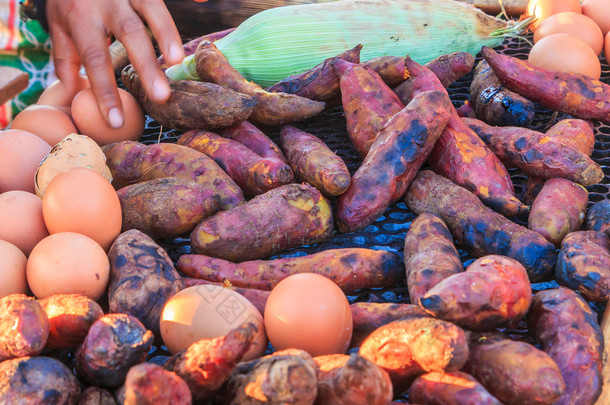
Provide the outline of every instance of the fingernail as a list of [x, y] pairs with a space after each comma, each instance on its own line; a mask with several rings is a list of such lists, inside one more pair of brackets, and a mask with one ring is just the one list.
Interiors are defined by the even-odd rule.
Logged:
[[168, 59], [172, 60], [173, 61], [181, 61], [184, 57], [184, 52], [182, 46], [174, 43], [170, 45]]
[[157, 79], [156, 79], [154, 80], [153, 81], [153, 96], [156, 100], [160, 101], [164, 101], [168, 98], [170, 94], [170, 90], [169, 85], [165, 82], [161, 80]]
[[118, 108], [114, 108], [110, 109], [108, 113], [108, 120], [112, 128], [113, 128], [117, 129], [122, 127], [124, 123], [123, 117]]

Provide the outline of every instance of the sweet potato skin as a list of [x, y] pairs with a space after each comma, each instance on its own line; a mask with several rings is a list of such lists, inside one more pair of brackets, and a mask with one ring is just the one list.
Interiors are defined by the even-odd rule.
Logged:
[[281, 150], [267, 135], [254, 125], [248, 121], [245, 121], [240, 124], [225, 129], [221, 131], [221, 135], [228, 138], [239, 142], [247, 147], [263, 158], [274, 158], [286, 162], [286, 158]]
[[476, 257], [494, 254], [510, 257], [520, 262], [526, 269], [531, 282], [547, 280], [552, 277], [556, 260], [555, 247], [540, 235], [507, 219], [484, 205], [474, 194], [447, 179], [428, 170], [419, 172], [405, 196], [404, 200], [408, 207], [417, 214], [429, 211], [440, 216], [449, 228], [457, 243]]
[[[233, 27], [227, 29], [215, 32], [209, 33], [199, 37], [197, 37], [183, 44], [183, 49], [186, 57], [194, 54], [199, 43], [205, 40], [212, 42], [216, 41], [224, 37], [236, 29]], [[161, 55], [157, 60], [162, 69], [166, 69], [170, 66], [167, 66], [164, 55]]]
[[601, 200], [601, 201], [594, 203], [591, 207], [587, 212], [586, 217], [586, 230], [600, 231], [600, 232], [610, 228], [610, 200]]
[[528, 316], [529, 327], [538, 341], [542, 344], [542, 348], [558, 364], [565, 383], [565, 393], [554, 403], [558, 405], [572, 404], [576, 405], [593, 404], [601, 392], [602, 384], [601, 368], [603, 345], [603, 336], [597, 321], [597, 317], [585, 301], [575, 292], [566, 288], [560, 288], [541, 291], [534, 295], [532, 306]]
[[584, 222], [586, 209], [588, 204], [588, 191], [582, 186], [562, 178], [554, 178], [546, 181], [543, 187], [532, 204], [528, 220], [528, 228], [538, 232], [557, 247], [559, 247], [564, 237], [571, 232], [576, 231], [581, 229]]
[[90, 386], [83, 390], [82, 394], [78, 402], [78, 405], [118, 405], [113, 395], [108, 390], [98, 387]]
[[473, 377], [466, 373], [460, 371], [448, 372], [450, 373], [436, 372], [432, 372], [421, 376], [416, 379], [409, 389], [409, 398], [413, 401], [421, 404], [436, 405], [468, 405], [472, 404], [485, 405], [501, 405], [501, 403], [494, 397]]
[[280, 142], [292, 169], [298, 178], [314, 186], [324, 195], [328, 197], [337, 196], [345, 192], [349, 186], [351, 177], [345, 162], [338, 156], [319, 138], [309, 133], [302, 131], [295, 127], [287, 125], [283, 127], [280, 133]]
[[49, 323], [47, 315], [37, 300], [24, 294], [12, 294], [0, 298], [0, 361], [13, 358], [39, 355], [45, 347], [49, 334]]
[[589, 301], [606, 302], [610, 293], [610, 238], [604, 232], [588, 231], [577, 231], [567, 235], [562, 242], [556, 265], [556, 278], [559, 283], [579, 292]]
[[211, 189], [193, 181], [179, 178], [160, 178], [137, 183], [116, 190], [121, 204], [122, 218], [122, 231], [124, 232], [130, 229], [137, 229], [152, 237], [159, 238], [163, 237], [167, 238], [174, 237], [192, 231], [197, 224], [220, 209], [220, 195]]
[[233, 286], [265, 290], [269, 291], [283, 279], [291, 275], [305, 272], [320, 274], [332, 280], [347, 294], [363, 288], [389, 287], [405, 282], [400, 257], [393, 253], [385, 251], [360, 248], [343, 248], [341, 249], [331, 249], [303, 256], [268, 260], [258, 260], [234, 263], [225, 260], [203, 255], [183, 255], [178, 259], [177, 268], [185, 275], [196, 278], [201, 278], [214, 282], [223, 282], [227, 281]]
[[[329, 203], [314, 187], [305, 183], [300, 185], [292, 184], [282, 186], [255, 197], [241, 206], [217, 214], [202, 221], [191, 233], [191, 246], [196, 253], [212, 256], [235, 262], [264, 258], [284, 250], [306, 244], [316, 243], [330, 238], [333, 231], [332, 214]], [[296, 228], [293, 224], [300, 224]]]
[[409, 296], [412, 303], [419, 305], [421, 297], [428, 291], [442, 280], [452, 275], [463, 271], [463, 266], [449, 230], [440, 217], [431, 213], [423, 213], [414, 220], [405, 237], [404, 258]]
[[362, 63], [362, 65], [373, 69], [381, 78], [386, 85], [390, 87], [398, 85], [409, 78], [409, 71], [406, 66], [404, 57], [385, 55], [386, 56], [381, 56], [370, 59]]
[[150, 363], [142, 363], [132, 367], [129, 371], [126, 376], [125, 384], [119, 389], [119, 404], [136, 404], [149, 405], [159, 404], [188, 405], [192, 404], [191, 392], [186, 382], [174, 373], [165, 369], [158, 365]]
[[578, 118], [598, 120], [610, 125], [610, 86], [598, 80], [592, 79], [582, 74], [557, 72], [534, 66], [515, 57], [500, 54], [489, 47], [484, 46], [481, 51], [485, 59], [494, 71], [499, 80], [509, 89], [521, 95], [550, 109], [563, 112]]
[[569, 118], [558, 122], [545, 132], [546, 136], [550, 137], [553, 141], [561, 143], [569, 146], [584, 153], [589, 156], [591, 155], [594, 149], [595, 139], [594, 129], [591, 121]]

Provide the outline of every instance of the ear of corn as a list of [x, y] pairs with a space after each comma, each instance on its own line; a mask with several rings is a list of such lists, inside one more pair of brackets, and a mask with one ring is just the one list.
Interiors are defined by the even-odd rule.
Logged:
[[[524, 24], [514, 25], [510, 22], [492, 17], [468, 5], [452, 0], [342, 0], [334, 2], [288, 6], [269, 9], [254, 15], [242, 23], [235, 31], [214, 43], [238, 71], [247, 78], [263, 86], [271, 85], [287, 76], [305, 71], [323, 61], [359, 44], [363, 44], [361, 55], [363, 61], [383, 55], [403, 56], [407, 54], [418, 63], [423, 64], [443, 54], [459, 51], [464, 51], [476, 55], [484, 45], [493, 47], [499, 45], [505, 37], [521, 29]], [[169, 70], [167, 75], [174, 79], [195, 78], [193, 61], [185, 60], [182, 65]]]

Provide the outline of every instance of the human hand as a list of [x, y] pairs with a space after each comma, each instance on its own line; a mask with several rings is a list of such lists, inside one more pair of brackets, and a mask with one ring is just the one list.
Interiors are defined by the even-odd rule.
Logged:
[[145, 91], [154, 102], [163, 103], [170, 97], [170, 89], [167, 79], [159, 67], [151, 40], [144, 24], [146, 21], [169, 65], [181, 62], [184, 56], [181, 40], [177, 29], [163, 1], [158, 0], [47, 0], [46, 13], [53, 46], [53, 58], [57, 77], [70, 89], [76, 89], [79, 69], [84, 66], [101, 112], [111, 127], [118, 128], [124, 124], [124, 114], [118, 92], [108, 47], [108, 39], [112, 34], [124, 45], [131, 62], [141, 78]]

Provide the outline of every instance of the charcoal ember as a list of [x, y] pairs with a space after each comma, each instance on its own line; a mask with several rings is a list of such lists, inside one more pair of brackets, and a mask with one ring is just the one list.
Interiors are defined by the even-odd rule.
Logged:
[[11, 294], [0, 299], [0, 360], [36, 355], [42, 352], [48, 339], [49, 331], [49, 322], [46, 314], [41, 306], [34, 298], [21, 294]]
[[117, 391], [117, 400], [120, 405], [158, 405], [162, 404], [175, 405], [190, 405], [192, 401], [191, 393], [186, 382], [175, 373], [167, 370], [158, 365], [150, 363], [141, 363], [132, 367], [127, 374], [125, 384]]
[[108, 390], [98, 387], [90, 386], [83, 391], [80, 399], [77, 405], [118, 405], [112, 394]]

